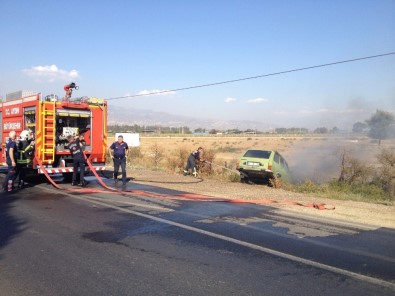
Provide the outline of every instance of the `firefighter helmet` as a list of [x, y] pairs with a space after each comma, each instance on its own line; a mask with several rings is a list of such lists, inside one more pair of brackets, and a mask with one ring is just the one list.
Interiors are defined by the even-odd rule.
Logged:
[[25, 130], [21, 132], [20, 137], [21, 140], [25, 140], [32, 139], [32, 132], [29, 130]]

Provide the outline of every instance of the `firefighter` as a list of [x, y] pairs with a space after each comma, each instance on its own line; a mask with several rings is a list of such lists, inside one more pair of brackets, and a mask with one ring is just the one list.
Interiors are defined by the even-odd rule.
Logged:
[[24, 187], [26, 172], [27, 167], [32, 161], [34, 153], [34, 141], [33, 134], [31, 130], [25, 130], [21, 132], [18, 143], [18, 157], [16, 165], [17, 165], [17, 175], [19, 178], [18, 184], [18, 188], [21, 189]]
[[69, 101], [69, 100], [71, 97], [72, 93], [72, 89], [78, 89], [78, 86], [73, 82], [64, 86], [64, 89], [66, 93], [64, 98], [61, 100], [65, 101]]
[[18, 155], [18, 149], [16, 141], [16, 132], [13, 130], [9, 132], [9, 137], [8, 141], [6, 145], [6, 162], [8, 166], [8, 169], [7, 174], [4, 181], [3, 186], [4, 191], [11, 192], [14, 188], [14, 183], [13, 185], [16, 175], [16, 162]]
[[192, 170], [192, 173], [194, 177], [197, 177], [196, 161], [200, 161], [204, 162], [204, 160], [200, 158], [203, 151], [203, 149], [204, 148], [200, 147], [199, 148], [190, 154], [188, 158], [186, 167], [183, 173], [184, 173], [184, 177], [188, 175], [190, 170]]
[[[86, 182], [84, 178], [85, 168], [85, 157], [83, 153], [81, 141], [82, 143], [83, 139], [81, 135], [75, 138], [71, 135], [67, 137], [69, 144], [67, 145], [67, 149], [69, 149], [73, 159], [73, 169], [72, 182], [72, 186], [76, 186], [78, 185], [83, 187], [86, 186]], [[78, 167], [80, 171], [79, 179], [79, 183], [77, 183], [77, 177]]]
[[[108, 150], [111, 158], [113, 159], [114, 163], [114, 170], [113, 174], [115, 183], [119, 182], [118, 181], [118, 176], [119, 166], [121, 166], [122, 176], [122, 181], [123, 185], [125, 185], [127, 180], [126, 179], [126, 162], [128, 155], [128, 145], [127, 143], [123, 141], [123, 137], [124, 136], [120, 135], [118, 137], [118, 141], [116, 141], [110, 146]], [[112, 154], [112, 150], [113, 152], [115, 154]]]

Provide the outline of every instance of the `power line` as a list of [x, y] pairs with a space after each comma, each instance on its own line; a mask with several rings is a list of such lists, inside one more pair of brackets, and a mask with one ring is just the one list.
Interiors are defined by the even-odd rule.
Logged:
[[172, 92], [182, 91], [187, 90], [199, 88], [215, 86], [217, 85], [233, 83], [242, 81], [256, 79], [265, 77], [285, 74], [295, 72], [307, 70], [324, 67], [353, 62], [370, 59], [393, 55], [395, 54], [395, 52], [386, 53], [375, 55], [362, 57], [323, 64], [288, 70], [266, 74], [236, 79], [224, 81], [205, 84], [186, 87], [160, 91], [148, 93], [130, 95], [118, 97], [110, 98], [106, 100], [113, 100], [127, 98], [131, 98], [145, 96], [162, 94]]

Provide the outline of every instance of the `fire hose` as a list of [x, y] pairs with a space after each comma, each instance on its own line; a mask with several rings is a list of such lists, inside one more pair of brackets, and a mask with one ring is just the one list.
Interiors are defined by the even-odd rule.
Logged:
[[[297, 205], [305, 207], [310, 207], [321, 210], [335, 210], [334, 206], [321, 203], [303, 203], [291, 201], [287, 201], [281, 202], [273, 200], [250, 200], [234, 199], [211, 197], [206, 195], [186, 193], [176, 194], [171, 195], [167, 194], [161, 194], [140, 190], [134, 190], [120, 191], [115, 188], [110, 187], [105, 184], [92, 165], [89, 159], [84, 152], [84, 156], [89, 168], [97, 179], [101, 186], [108, 190], [107, 193], [117, 193], [119, 192], [133, 194], [155, 198], [161, 198], [175, 200], [201, 201], [214, 202], [243, 203], [248, 203], [261, 205], [272, 204], [280, 204]], [[50, 176], [39, 158], [35, 156], [41, 170], [49, 181], [55, 188], [74, 192], [97, 193], [103, 193], [103, 191], [89, 188], [72, 189], [59, 186]], [[234, 172], [234, 170], [206, 161], [208, 163]]]
[[88, 163], [88, 166], [94, 175], [97, 179], [101, 186], [105, 188], [106, 189], [113, 191], [118, 191], [117, 189], [110, 187], [105, 184], [102, 179], [98, 174], [92, 165], [92, 164], [89, 159], [84, 152], [84, 154], [83, 152], [87, 165]]
[[228, 167], [216, 164], [212, 162], [210, 162], [206, 160], [202, 162], [204, 163], [208, 163], [208, 164], [216, 166], [226, 170], [230, 171], [234, 173], [239, 173], [239, 171], [232, 169], [228, 168]]
[[[83, 190], [82, 188], [78, 189], [74, 189], [66, 188], [62, 187], [55, 182], [51, 177], [40, 159], [36, 154], [35, 158], [40, 168], [40, 169], [44, 174], [49, 182], [56, 188], [61, 190], [78, 191], [82, 191], [92, 193], [97, 191], [91, 189], [87, 189]], [[103, 181], [96, 171], [89, 159], [84, 152], [84, 157], [88, 166], [94, 175], [97, 179], [100, 185], [106, 189], [112, 191], [118, 191], [117, 189], [107, 186]]]
[[[212, 165], [216, 166], [229, 171], [233, 173], [240, 174], [238, 175], [243, 175], [245, 177], [249, 177], [246, 174], [237, 170], [228, 168], [228, 167], [220, 165], [210, 162], [206, 160], [204, 162], [209, 164]], [[250, 181], [251, 183], [256, 184], [254, 183]]]

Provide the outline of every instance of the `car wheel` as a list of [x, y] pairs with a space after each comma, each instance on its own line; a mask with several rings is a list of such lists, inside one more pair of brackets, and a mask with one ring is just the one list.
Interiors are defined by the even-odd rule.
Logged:
[[240, 182], [242, 183], [249, 184], [250, 182], [249, 178], [245, 176], [241, 175], [240, 176]]

